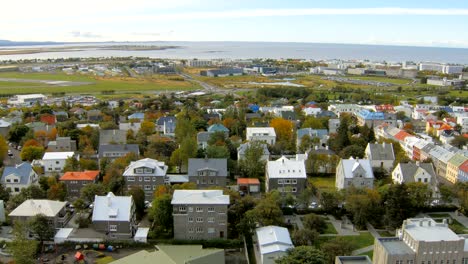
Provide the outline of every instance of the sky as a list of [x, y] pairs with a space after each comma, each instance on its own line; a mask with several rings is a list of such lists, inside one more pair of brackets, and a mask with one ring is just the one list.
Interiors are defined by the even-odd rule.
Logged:
[[328, 1], [306, 0], [233, 0], [228, 1], [212, 0], [43, 0], [16, 0], [3, 2], [0, 11], [0, 39], [19, 41], [58, 41], [83, 42], [106, 41], [249, 41], [339, 43], [397, 45], [451, 47], [468, 48], [468, 0], [394, 0], [390, 1], [376, 0], [342, 0]]

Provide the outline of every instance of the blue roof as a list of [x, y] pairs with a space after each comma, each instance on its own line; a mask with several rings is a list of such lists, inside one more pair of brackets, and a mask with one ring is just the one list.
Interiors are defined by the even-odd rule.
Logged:
[[229, 129], [228, 129], [224, 126], [221, 124], [214, 124], [209, 127], [208, 127], [207, 131], [210, 132], [229, 132]]
[[255, 104], [251, 104], [250, 106], [249, 104], [249, 109], [255, 113], [258, 112], [260, 107], [259, 106]]
[[360, 111], [356, 114], [366, 120], [384, 120], [385, 118], [385, 114], [382, 112], [372, 112], [368, 110], [364, 109]]
[[144, 119], [144, 113], [138, 112], [140, 113], [135, 113], [131, 115], [128, 116], [128, 119]]
[[308, 135], [313, 138], [315, 137], [322, 138], [328, 135], [328, 130], [326, 129], [317, 129], [307, 128], [297, 129], [297, 138], [300, 139], [305, 135]]
[[5, 177], [12, 174], [16, 175], [16, 176], [20, 177], [20, 182], [17, 184], [28, 184], [29, 182], [29, 177], [33, 169], [30, 163], [26, 162], [23, 162], [22, 164], [15, 166], [6, 166], [3, 172], [3, 174], [1, 180], [2, 183], [5, 183]]

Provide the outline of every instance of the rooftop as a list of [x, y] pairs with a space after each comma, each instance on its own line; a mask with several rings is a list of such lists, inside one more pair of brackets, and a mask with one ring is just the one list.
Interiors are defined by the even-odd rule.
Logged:
[[224, 195], [222, 190], [175, 190], [173, 194], [173, 198], [172, 199], [171, 204], [175, 205], [178, 204], [213, 204], [228, 205], [230, 202], [229, 195]]
[[99, 170], [94, 170], [92, 171], [88, 171], [80, 172], [74, 171], [76, 172], [67, 172], [61, 177], [60, 178], [61, 181], [66, 180], [81, 180], [94, 181], [98, 176], [100, 172]]
[[133, 201], [132, 196], [115, 196], [111, 191], [105, 196], [95, 196], [93, 212], [92, 221], [130, 221], [131, 217], [131, 210]]
[[66, 159], [74, 156], [74, 152], [45, 152], [43, 157], [42, 160], [55, 160]]
[[64, 202], [48, 200], [37, 200], [29, 199], [24, 202], [11, 212], [8, 216], [34, 216], [38, 214], [42, 214], [48, 217], [54, 217], [65, 207], [66, 203]]
[[305, 164], [303, 160], [297, 161], [299, 160], [290, 160], [283, 156], [277, 160], [273, 161], [268, 161], [267, 164], [268, 178], [307, 178], [306, 173]]
[[403, 224], [403, 230], [408, 234], [414, 239], [419, 241], [434, 242], [443, 240], [446, 241], [457, 241], [462, 239], [449, 228], [447, 224], [442, 224], [436, 223], [433, 219], [427, 218], [415, 218], [411, 219], [407, 219]]
[[294, 246], [291, 240], [289, 232], [287, 228], [276, 226], [265, 226], [267, 227], [256, 228], [256, 233], [258, 241], [258, 245], [260, 249], [261, 255], [279, 251], [285, 252], [288, 248], [293, 248]]

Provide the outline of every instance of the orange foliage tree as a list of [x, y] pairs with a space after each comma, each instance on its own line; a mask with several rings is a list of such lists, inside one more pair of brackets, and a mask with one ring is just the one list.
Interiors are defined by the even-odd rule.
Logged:
[[270, 122], [270, 126], [274, 128], [277, 137], [277, 141], [288, 141], [292, 140], [293, 134], [293, 124], [291, 121], [281, 118], [275, 118]]

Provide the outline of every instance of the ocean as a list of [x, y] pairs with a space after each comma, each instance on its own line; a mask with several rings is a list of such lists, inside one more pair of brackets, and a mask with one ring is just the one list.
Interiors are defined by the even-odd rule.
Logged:
[[424, 61], [468, 64], [468, 49], [464, 48], [413, 47], [407, 46], [368, 45], [348, 44], [308, 43], [249, 42], [170, 42], [118, 42], [83, 44], [48, 45], [34, 46], [7, 46], [0, 49], [9, 50], [13, 48], [29, 48], [67, 46], [74, 47], [82, 45], [146, 45], [179, 46], [175, 49], [135, 51], [127, 50], [107, 50], [89, 49], [64, 52], [50, 52], [30, 54], [1, 55], [0, 60], [39, 59], [70, 58], [80, 57], [84, 58], [97, 57], [129, 57], [127, 56], [173, 59], [247, 59], [260, 58], [283, 59], [305, 59], [322, 60], [327, 59], [362, 60], [396, 62], [409, 61], [419, 62]]

